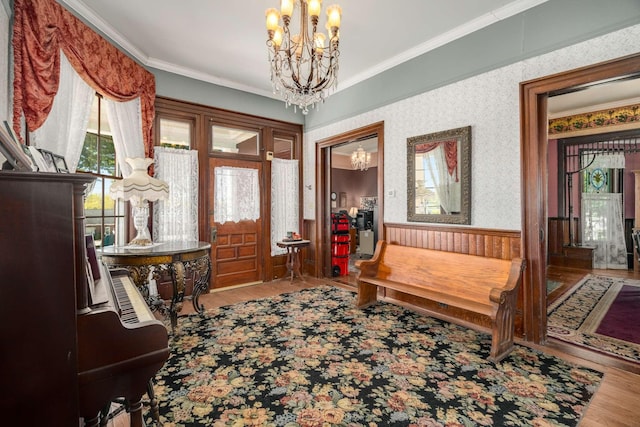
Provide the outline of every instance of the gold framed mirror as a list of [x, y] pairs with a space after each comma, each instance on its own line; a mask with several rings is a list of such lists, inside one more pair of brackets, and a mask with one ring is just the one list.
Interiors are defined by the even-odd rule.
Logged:
[[407, 219], [412, 222], [426, 222], [456, 224], [470, 224], [471, 214], [471, 126], [459, 128], [407, 138], [407, 200], [408, 204]]

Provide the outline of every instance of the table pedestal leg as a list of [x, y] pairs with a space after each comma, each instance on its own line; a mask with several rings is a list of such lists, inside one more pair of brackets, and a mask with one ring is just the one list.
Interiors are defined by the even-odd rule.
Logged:
[[287, 275], [291, 276], [290, 277], [290, 281], [292, 282], [296, 276], [302, 279], [302, 275], [300, 269], [301, 265], [300, 258], [300, 249], [296, 247], [287, 247], [287, 261], [286, 265], [288, 270]]

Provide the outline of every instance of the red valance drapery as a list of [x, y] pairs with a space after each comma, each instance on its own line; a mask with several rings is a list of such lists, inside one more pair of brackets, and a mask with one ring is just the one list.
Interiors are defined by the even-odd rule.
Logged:
[[146, 157], [153, 157], [152, 127], [154, 115], [155, 79], [153, 75], [90, 28], [53, 0], [14, 0], [14, 25], [12, 42], [14, 51], [14, 90], [13, 123], [16, 133], [20, 136], [20, 117], [23, 112], [28, 131], [34, 131], [43, 124], [52, 108], [54, 98], [58, 90], [60, 73], [60, 50], [62, 50], [75, 70], [87, 84], [103, 96], [116, 101], [127, 101], [141, 97], [142, 129]]
[[443, 145], [447, 167], [449, 175], [453, 175], [455, 171], [455, 181], [459, 182], [457, 164], [457, 150], [458, 140], [450, 140], [448, 141], [441, 141], [418, 144], [415, 147], [416, 154], [421, 154], [429, 152], [437, 148], [438, 146]]

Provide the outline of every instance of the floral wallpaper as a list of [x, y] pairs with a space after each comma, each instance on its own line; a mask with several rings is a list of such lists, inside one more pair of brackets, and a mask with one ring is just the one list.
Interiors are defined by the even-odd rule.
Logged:
[[520, 114], [519, 86], [521, 82], [638, 52], [637, 42], [640, 38], [640, 24], [578, 44], [513, 64], [431, 91], [319, 128], [308, 130], [304, 136], [304, 197], [304, 219], [315, 219], [315, 141], [384, 120], [384, 222], [407, 223], [406, 177], [406, 141], [409, 137], [466, 126], [472, 126], [471, 226], [484, 228], [514, 230], [521, 230]]

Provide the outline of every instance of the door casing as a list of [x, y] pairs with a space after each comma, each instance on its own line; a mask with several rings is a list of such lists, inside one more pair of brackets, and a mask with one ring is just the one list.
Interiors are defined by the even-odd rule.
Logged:
[[331, 277], [331, 211], [330, 207], [331, 179], [331, 147], [360, 139], [367, 136], [376, 135], [378, 139], [377, 174], [377, 182], [378, 214], [377, 223], [379, 236], [384, 236], [384, 142], [384, 122], [379, 122], [356, 129], [321, 140], [316, 141], [316, 259], [315, 277]]
[[548, 173], [547, 154], [548, 125], [547, 120], [547, 100], [550, 93], [583, 85], [588, 85], [600, 81], [640, 73], [640, 53], [617, 59], [520, 83], [521, 139], [522, 232], [522, 246], [521, 251], [526, 261], [526, 268], [523, 274], [523, 282], [524, 338], [535, 343], [544, 343], [547, 338], [546, 258], [547, 254], [547, 177]]

